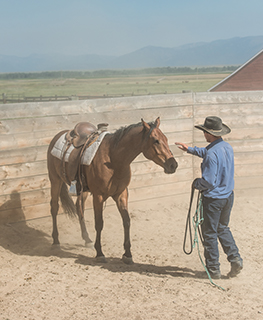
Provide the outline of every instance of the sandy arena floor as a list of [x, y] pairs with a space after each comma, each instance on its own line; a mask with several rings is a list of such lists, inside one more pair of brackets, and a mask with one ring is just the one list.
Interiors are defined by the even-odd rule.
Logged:
[[[0, 225], [0, 255], [1, 261], [0, 284], [0, 320], [52, 320], [121, 319], [144, 320], [153, 319], [208, 320], [221, 319], [234, 320], [263, 319], [263, 276], [262, 213], [263, 203], [262, 190], [236, 191], [235, 202], [230, 226], [244, 261], [244, 269], [236, 278], [228, 279], [227, 276], [230, 266], [221, 250], [221, 270], [223, 278], [214, 282], [225, 289], [224, 291], [211, 284], [208, 278], [201, 278], [204, 269], [199, 258], [197, 249], [189, 256], [184, 254], [182, 248], [189, 197], [166, 200], [160, 200], [150, 203], [142, 203], [142, 207], [130, 205], [131, 223], [131, 236], [134, 265], [124, 265], [120, 259], [123, 253], [123, 231], [121, 219], [118, 212], [112, 207], [106, 208], [104, 214], [105, 221], [102, 239], [104, 252], [108, 262], [104, 264], [98, 264], [94, 258], [95, 252], [92, 247], [86, 248], [81, 238], [77, 220], [71, 220], [64, 215], [59, 215], [60, 248], [51, 246], [51, 217], [6, 225]], [[90, 235], [94, 241], [93, 213], [88, 210], [85, 215]]]

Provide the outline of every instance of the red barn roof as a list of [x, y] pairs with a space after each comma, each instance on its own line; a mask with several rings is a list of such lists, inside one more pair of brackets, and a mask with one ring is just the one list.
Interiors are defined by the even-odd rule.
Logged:
[[217, 84], [207, 91], [213, 92], [222, 91], [242, 91], [259, 90], [263, 90], [263, 50], [262, 50], [249, 60], [234, 72]]

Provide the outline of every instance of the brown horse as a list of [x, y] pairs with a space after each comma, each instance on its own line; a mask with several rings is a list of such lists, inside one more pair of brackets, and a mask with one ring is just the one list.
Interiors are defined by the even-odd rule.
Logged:
[[[93, 196], [93, 206], [95, 218], [96, 239], [94, 247], [97, 253], [96, 258], [103, 262], [105, 259], [101, 246], [101, 234], [103, 227], [103, 203], [111, 196], [115, 202], [123, 220], [124, 232], [124, 253], [122, 259], [125, 263], [133, 263], [132, 259], [130, 237], [130, 219], [128, 211], [128, 187], [131, 177], [130, 163], [141, 153], [147, 158], [164, 168], [164, 173], [174, 173], [178, 165], [169, 148], [167, 138], [159, 128], [160, 120], [158, 117], [155, 122], [147, 123], [142, 119], [140, 123], [121, 128], [112, 134], [106, 134], [90, 165], [82, 165], [82, 173], [90, 192]], [[83, 239], [85, 240], [86, 244], [91, 242], [88, 234], [86, 228], [83, 215], [84, 209], [84, 205], [88, 192], [78, 195], [75, 206], [72, 199], [68, 193], [67, 182], [62, 173], [62, 161], [51, 154], [51, 151], [56, 142], [65, 131], [57, 134], [51, 142], [48, 151], [48, 169], [51, 186], [51, 213], [53, 220], [53, 244], [59, 244], [57, 224], [57, 216], [59, 205], [59, 196], [65, 212], [78, 215]]]

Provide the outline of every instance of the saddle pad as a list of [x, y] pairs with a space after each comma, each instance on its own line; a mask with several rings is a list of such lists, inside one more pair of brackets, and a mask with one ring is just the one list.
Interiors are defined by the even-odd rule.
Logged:
[[[106, 131], [104, 131], [99, 135], [98, 139], [85, 150], [81, 160], [81, 164], [88, 165], [90, 165], [102, 141], [106, 134], [110, 133]], [[67, 145], [65, 137], [67, 133], [65, 133], [58, 139], [53, 148], [51, 152], [52, 155], [61, 160], [62, 160], [65, 149], [66, 151]], [[65, 162], [68, 162], [69, 157], [74, 147], [72, 144], [67, 151], [64, 158]]]
[[81, 160], [81, 164], [88, 165], [90, 165], [100, 145], [102, 141], [105, 136], [106, 135], [110, 133], [106, 131], [104, 131], [99, 135], [98, 139], [87, 148], [84, 153]]

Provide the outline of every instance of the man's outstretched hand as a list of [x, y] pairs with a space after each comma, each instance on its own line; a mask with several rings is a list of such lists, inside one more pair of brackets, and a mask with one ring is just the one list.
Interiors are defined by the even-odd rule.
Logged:
[[184, 151], [187, 151], [188, 149], [188, 145], [185, 144], [180, 142], [175, 142], [175, 143], [178, 147], [179, 148]]

